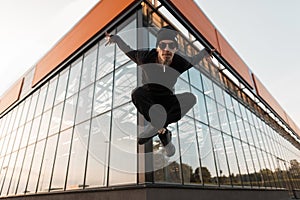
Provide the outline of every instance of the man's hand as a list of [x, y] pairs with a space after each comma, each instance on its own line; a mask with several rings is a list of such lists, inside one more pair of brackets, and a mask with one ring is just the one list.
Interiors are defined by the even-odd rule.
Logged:
[[106, 32], [105, 33], [105, 38], [107, 41], [105, 45], [106, 46], [110, 44], [116, 42], [111, 38], [114, 36]]

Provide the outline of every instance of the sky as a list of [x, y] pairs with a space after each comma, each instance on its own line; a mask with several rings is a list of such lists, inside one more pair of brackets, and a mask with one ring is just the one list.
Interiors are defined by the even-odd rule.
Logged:
[[196, 0], [199, 6], [214, 25], [222, 34], [248, 66], [297, 125], [300, 127], [300, 91], [298, 87], [300, 84], [300, 64], [297, 60], [300, 52], [300, 24], [298, 20], [300, 19], [300, 0], [247, 0]]
[[[298, 54], [300, 51], [300, 24], [297, 19], [300, 19], [300, 0], [253, 0], [249, 1], [233, 0], [194, 0], [218, 30], [227, 40], [248, 66], [264, 85], [292, 119], [300, 128], [300, 90], [297, 88], [300, 84], [300, 65], [297, 61]], [[49, 1], [37, 0], [0, 0], [0, 96], [19, 78], [50, 50], [99, 0], [53, 0]]]

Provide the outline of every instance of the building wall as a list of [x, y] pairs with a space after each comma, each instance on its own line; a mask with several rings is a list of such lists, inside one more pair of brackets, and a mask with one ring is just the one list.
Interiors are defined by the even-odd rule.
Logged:
[[205, 48], [200, 37], [193, 34], [163, 6], [159, 8], [159, 12], [154, 11], [151, 5], [144, 3], [138, 8], [116, 20], [114, 24], [101, 31], [95, 36], [95, 40], [82, 47], [81, 51], [66, 61], [36, 86], [35, 90], [23, 99], [9, 112], [0, 119], [0, 179], [1, 197], [20, 195], [73, 191], [117, 187], [149, 183], [183, 185], [201, 188], [230, 188], [254, 190], [300, 190], [299, 150], [280, 135], [280, 131], [257, 112], [250, 102], [245, 101], [236, 94], [234, 83], [219, 69], [227, 67], [215, 60], [213, 64], [206, 63], [204, 60], [181, 76], [176, 85], [176, 92], [192, 92], [197, 98], [197, 104], [177, 123], [168, 127], [173, 133], [172, 140], [176, 148], [176, 153], [172, 158], [167, 158], [157, 136], [152, 142], [142, 146], [137, 146], [136, 137], [143, 129], [144, 120], [138, 114], [131, 101], [131, 91], [140, 84], [140, 68], [132, 61], [115, 45], [105, 46], [104, 32], [108, 30], [111, 34], [117, 34], [133, 48], [155, 47], [157, 29], [166, 24], [171, 24], [180, 31], [179, 43], [181, 53], [193, 55]]

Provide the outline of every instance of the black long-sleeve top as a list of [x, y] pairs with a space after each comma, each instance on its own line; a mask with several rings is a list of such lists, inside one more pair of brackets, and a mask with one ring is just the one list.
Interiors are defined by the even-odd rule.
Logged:
[[159, 64], [158, 59], [158, 52], [154, 49], [148, 49], [134, 50], [128, 45], [117, 35], [112, 36], [112, 40], [117, 43], [118, 47], [133, 61], [142, 69], [142, 82], [151, 92], [168, 93], [174, 91], [174, 86], [179, 76], [187, 70], [199, 63], [199, 61], [208, 53], [205, 49], [201, 51], [196, 55], [192, 57], [175, 53], [172, 61], [169, 66], [165, 65]]

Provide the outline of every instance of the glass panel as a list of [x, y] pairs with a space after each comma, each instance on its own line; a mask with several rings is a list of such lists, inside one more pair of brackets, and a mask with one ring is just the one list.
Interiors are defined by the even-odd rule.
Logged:
[[2, 167], [0, 164], [1, 167], [0, 172], [0, 186], [2, 186], [2, 184], [3, 184], [5, 180], [5, 176], [6, 174], [9, 170], [9, 163], [10, 155], [8, 155], [4, 157], [3, 163]]
[[50, 120], [50, 118], [51, 110], [46, 111], [44, 114], [43, 112], [42, 119], [39, 132], [38, 139], [39, 140], [43, 139], [47, 136]]
[[232, 98], [233, 105], [234, 107], [234, 111], [236, 115], [241, 116], [241, 114], [238, 101], [236, 99]]
[[224, 142], [227, 156], [230, 172], [230, 174], [233, 186], [234, 185], [242, 185], [242, 183], [240, 174], [238, 164], [236, 157], [235, 150], [233, 144], [232, 137], [226, 134], [223, 134]]
[[203, 91], [203, 88], [201, 80], [201, 74], [199, 70], [195, 68], [192, 68], [188, 70], [189, 75], [190, 79], [190, 82], [192, 85], [193, 86], [198, 89], [198, 90]]
[[34, 145], [30, 145], [32, 146], [28, 146], [26, 152], [22, 169], [18, 186], [17, 190], [17, 194], [22, 194], [27, 192], [26, 190], [26, 186], [28, 178], [28, 177], [30, 170], [31, 163], [34, 151]]
[[40, 122], [41, 120], [41, 116], [38, 117], [33, 120], [32, 127], [30, 133], [29, 142], [28, 140], [28, 145], [32, 144], [32, 143], [36, 142], [39, 131]]
[[231, 182], [229, 176], [230, 176], [228, 168], [228, 164], [226, 158], [221, 132], [211, 128], [212, 140], [214, 150], [214, 154], [218, 171], [218, 180], [220, 185], [231, 185]]
[[15, 151], [19, 149], [21, 143], [22, 133], [23, 135], [24, 126], [22, 126], [17, 129], [16, 137], [13, 149], [13, 151]]
[[[20, 105], [16, 108], [17, 110], [17, 112], [16, 117], [14, 121], [15, 121], [14, 125], [13, 130], [16, 130], [18, 128], [20, 121], [20, 120], [22, 113], [24, 104], [23, 103], [19, 104]], [[0, 133], [0, 139], [1, 137], [1, 131]]]
[[69, 79], [68, 87], [67, 91], [67, 95], [66, 98], [70, 97], [71, 96], [79, 91], [79, 87], [81, 71], [82, 67], [82, 59], [80, 56], [80, 58], [71, 64]]
[[55, 101], [54, 105], [56, 105], [65, 99], [67, 89], [66, 91], [66, 89], [68, 80], [69, 72], [69, 68], [66, 69], [59, 74], [59, 76], [57, 88], [56, 92]]
[[213, 150], [210, 134], [208, 126], [202, 124], [198, 122], [196, 122], [198, 141], [200, 153], [201, 165], [201, 169], [200, 167], [202, 182], [206, 185], [212, 185], [217, 184], [217, 179], [216, 168], [214, 159]]
[[206, 100], [208, 116], [210, 126], [211, 126], [220, 130], [220, 125], [218, 115], [216, 104], [216, 102], [212, 99], [208, 97], [207, 96]]
[[94, 82], [95, 78], [95, 74], [97, 61], [97, 45], [96, 45], [84, 55], [83, 67], [82, 72], [80, 89], [82, 89], [86, 87], [88, 85]]
[[246, 162], [243, 150], [241, 143], [241, 141], [234, 138], [233, 139], [234, 144], [236, 152], [236, 153], [238, 164], [240, 170], [241, 176], [242, 181], [244, 186], [251, 186], [250, 177], [249, 179], [248, 171], [247, 162]]
[[195, 119], [200, 121], [206, 124], [208, 124], [208, 120], [205, 101], [203, 93], [197, 90], [193, 87], [192, 88], [192, 93], [196, 96], [197, 100], [197, 102], [195, 106], [193, 107], [195, 118]]
[[13, 173], [11, 180], [11, 181], [8, 194], [11, 195], [16, 193], [16, 190], [19, 179], [20, 174], [25, 153], [25, 149], [21, 149], [18, 153], [18, 154], [15, 167]]
[[37, 105], [35, 113], [35, 117], [38, 116], [42, 113], [44, 105], [46, 94], [47, 90], [47, 86], [48, 86], [47, 84], [40, 89], [40, 93], [38, 99]]
[[91, 117], [92, 106], [94, 87], [94, 85], [90, 85], [90, 86], [80, 91], [78, 99], [76, 114], [76, 124], [88, 119]]
[[180, 151], [178, 141], [178, 137], [177, 124], [173, 124], [168, 126], [168, 131], [169, 129], [172, 133], [172, 142], [176, 149], [176, 150], [175, 154], [171, 157], [166, 157], [165, 152], [164, 154], [164, 149], [158, 136], [153, 137], [153, 163], [155, 171], [154, 172], [154, 178], [156, 183], [159, 182], [180, 183], [182, 183], [182, 171], [181, 169], [183, 168], [186, 169], [185, 165], [181, 168], [180, 162], [181, 164], [180, 157]]
[[47, 192], [49, 191], [49, 187], [51, 176], [53, 165], [54, 160], [55, 152], [57, 141], [58, 136], [57, 134], [53, 136], [48, 138], [47, 140], [46, 147], [42, 164], [41, 171], [38, 184], [38, 191], [43, 192]]
[[225, 104], [227, 109], [233, 112], [233, 107], [230, 95], [228, 93], [224, 92], [224, 96]]
[[45, 140], [41, 140], [43, 141], [38, 142], [35, 149], [34, 156], [32, 164], [30, 173], [28, 182], [27, 191], [29, 193], [35, 193], [37, 188], [37, 186], [40, 170], [42, 159], [43, 154], [44, 150]]
[[69, 168], [68, 172], [67, 183], [67, 189], [76, 189], [86, 187], [82, 184], [84, 184], [84, 177], [85, 171], [86, 159], [88, 144], [88, 140], [90, 125], [90, 121], [75, 126], [73, 136], [72, 143], [72, 147], [71, 151]]
[[[177, 84], [176, 82], [175, 88], [176, 94], [181, 94], [186, 92], [190, 93], [190, 88], [189, 84], [181, 79], [178, 79]], [[193, 117], [193, 113], [191, 108], [186, 114], [187, 115]]]
[[112, 93], [113, 81], [112, 74], [109, 75], [103, 78], [96, 82], [96, 86], [95, 90], [94, 101], [93, 116], [95, 116], [111, 109], [112, 103]]
[[75, 116], [77, 100], [78, 95], [77, 94], [67, 99], [65, 102], [63, 113], [62, 123], [61, 126], [61, 130], [64, 130], [74, 125]]
[[22, 148], [26, 146], [28, 142], [30, 131], [31, 126], [32, 122], [31, 120], [30, 122], [26, 123], [24, 127], [23, 135], [22, 137], [21, 144], [20, 148]]
[[37, 102], [38, 94], [38, 92], [35, 92], [32, 97], [29, 110], [28, 113], [26, 121], [27, 122], [33, 119], [36, 106]]
[[62, 117], [60, 116], [62, 115], [63, 103], [61, 103], [57, 105], [53, 108], [53, 110], [50, 123], [49, 132], [48, 134], [49, 136], [58, 132], [59, 130]]
[[203, 85], [204, 94], [212, 98], [213, 100], [214, 98], [213, 87], [212, 82], [208, 77], [202, 74], [200, 75], [202, 75]]
[[[91, 131], [89, 141], [88, 159], [86, 177], [86, 187], [90, 187], [105, 186], [107, 182], [107, 178], [108, 156], [109, 140], [111, 121], [111, 112], [100, 115], [92, 120]], [[97, 174], [97, 176], [94, 175]]]
[[253, 162], [255, 161], [256, 163], [258, 162], [257, 158], [254, 160], [251, 154], [249, 147], [249, 145], [244, 143], [240, 143], [242, 144], [242, 148], [244, 152], [245, 156], [245, 159], [247, 163], [247, 168], [248, 166], [250, 180], [252, 184], [253, 187], [255, 187], [259, 186], [258, 179], [256, 171], [256, 168]]
[[239, 129], [240, 139], [246, 143], [248, 143], [248, 142], [245, 129], [244, 126], [242, 118], [241, 118], [238, 116], [236, 116], [238, 128]]
[[217, 104], [218, 111], [221, 127], [222, 131], [228, 134], [232, 133], [231, 132], [229, 125], [229, 123], [227, 115], [226, 108], [222, 106], [219, 104]]
[[216, 101], [222, 105], [223, 106], [225, 106], [223, 94], [223, 90], [217, 85], [214, 83], [213, 82], [213, 86], [216, 98]]
[[136, 129], [137, 125], [137, 118], [136, 109], [131, 103], [123, 106], [113, 111], [112, 126], [112, 130], [110, 152], [111, 150], [110, 157], [109, 184], [110, 185], [122, 184], [129, 183], [137, 183], [137, 147], [136, 143], [137, 133]]
[[[5, 179], [3, 181], [4, 182], [2, 186], [1, 195], [1, 196], [5, 196], [7, 195], [10, 183], [13, 173], [16, 159], [17, 153], [16, 151], [15, 153], [13, 153], [10, 157], [10, 159], [8, 167], [6, 166], [1, 166], [3, 167], [7, 167], [7, 170], [5, 175]], [[2, 180], [0, 181], [2, 182]]]
[[44, 110], [45, 111], [51, 108], [52, 108], [55, 95], [55, 94], [57, 83], [58, 78], [56, 76], [54, 79], [50, 80], [48, 89], [46, 99]]
[[[136, 40], [137, 36], [136, 31], [136, 20], [129, 19], [129, 20], [133, 20], [129, 22], [131, 23], [126, 22], [123, 24], [128, 23], [125, 27], [119, 30], [117, 34], [126, 42], [126, 44], [130, 46], [131, 48], [136, 49]], [[118, 48], [117, 47], [116, 58], [116, 66], [119, 66], [123, 64], [129, 60], [129, 58]]]
[[230, 124], [231, 132], [232, 136], [238, 139], [240, 139], [239, 132], [237, 125], [237, 123], [235, 115], [230, 111], [226, 112], [228, 113], [229, 122]]
[[115, 78], [114, 97], [114, 107], [121, 105], [130, 101], [131, 99], [131, 93], [134, 88], [136, 88], [137, 84], [136, 64], [132, 62], [131, 62], [115, 71]]
[[[187, 117], [183, 117], [178, 123], [179, 127], [180, 147], [181, 148], [182, 170], [183, 175], [184, 183], [195, 183], [199, 181], [201, 180], [194, 180], [200, 167], [199, 158], [196, 141], [195, 128], [195, 124], [193, 119]], [[198, 174], [199, 176], [199, 171]]]
[[54, 164], [52, 179], [51, 184], [50, 191], [57, 190], [63, 190], [65, 186], [66, 175], [68, 163], [68, 161], [70, 153], [70, 146], [72, 134], [72, 128], [64, 131], [59, 134], [59, 141], [58, 143], [56, 156]]
[[103, 77], [109, 73], [113, 71], [114, 63], [114, 52], [115, 45], [111, 45], [105, 46], [105, 45], [107, 41], [104, 39], [100, 41], [99, 52], [98, 58], [97, 73], [97, 80]]

